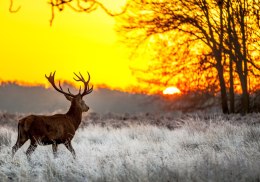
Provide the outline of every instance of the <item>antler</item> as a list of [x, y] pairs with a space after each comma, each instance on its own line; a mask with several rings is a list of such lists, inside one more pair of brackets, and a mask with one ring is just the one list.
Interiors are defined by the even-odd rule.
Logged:
[[51, 84], [52, 85], [54, 89], [63, 94], [71, 97], [75, 97], [75, 95], [73, 95], [70, 91], [68, 87], [68, 91], [69, 93], [63, 91], [63, 90], [60, 84], [60, 80], [59, 83], [59, 89], [55, 84], [55, 83], [54, 79], [56, 71], [55, 70], [53, 74], [52, 75], [52, 71], [48, 77], [45, 73], [45, 76]]
[[93, 90], [93, 84], [90, 89], [90, 86], [89, 88], [90, 75], [88, 72], [88, 79], [86, 82], [85, 80], [83, 76], [82, 76], [80, 72], [79, 71], [79, 75], [78, 75], [75, 73], [74, 72], [75, 76], [79, 79], [76, 79], [74, 78], [75, 81], [80, 81], [84, 83], [84, 87], [85, 87], [83, 92], [82, 95], [80, 92], [81, 92], [81, 88], [80, 88], [79, 93], [80, 95], [81, 94], [81, 98], [82, 97], [86, 95], [91, 93]]

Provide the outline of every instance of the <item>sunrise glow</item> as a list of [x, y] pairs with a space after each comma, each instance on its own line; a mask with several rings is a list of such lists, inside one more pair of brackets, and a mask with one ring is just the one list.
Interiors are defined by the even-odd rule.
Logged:
[[[187, 60], [184, 53], [181, 58], [171, 60], [171, 57], [161, 57], [157, 60], [151, 58], [156, 53], [152, 51], [152, 46], [148, 49], [147, 54], [143, 54], [144, 50], [140, 51], [139, 55], [133, 57], [133, 49], [131, 49], [121, 41], [120, 36], [116, 30], [116, 22], [115, 18], [108, 15], [100, 8], [90, 13], [79, 13], [65, 7], [63, 11], [56, 11], [54, 21], [50, 27], [51, 11], [51, 6], [44, 0], [40, 1], [30, 0], [25, 1], [13, 0], [13, 5], [14, 9], [21, 7], [17, 13], [10, 13], [9, 10], [10, 1], [0, 1], [0, 10], [1, 28], [0, 41], [2, 44], [0, 58], [1, 63], [0, 70], [0, 83], [10, 82], [14, 82], [20, 85], [32, 86], [41, 85], [47, 88], [50, 86], [44, 75], [57, 70], [56, 79], [74, 84], [73, 76], [73, 72], [80, 72], [85, 75], [89, 72], [91, 76], [91, 81], [95, 89], [100, 87], [127, 92], [153, 94], [162, 93], [161, 83], [166, 87], [162, 94], [170, 95], [187, 91], [204, 90], [217, 81], [211, 78], [217, 77], [217, 71], [211, 67], [211, 63], [204, 64], [211, 69], [200, 74], [193, 74], [193, 72], [197, 73], [197, 67], [193, 67], [197, 62], [197, 58]], [[134, 74], [132, 68], [139, 70], [146, 70], [148, 65], [155, 64], [155, 69], [159, 65], [163, 74], [158, 80], [168, 80], [166, 85], [155, 79], [157, 72], [143, 72], [141, 80], [146, 80], [147, 84], [138, 80], [139, 73]], [[120, 12], [126, 4], [126, 0], [100, 0], [108, 9], [114, 12]], [[155, 47], [174, 47], [175, 39], [161, 34], [156, 38], [160, 38], [161, 42], [168, 42], [163, 46], [159, 45]], [[196, 57], [201, 54], [202, 55], [209, 51], [204, 44], [197, 44], [191, 52]], [[259, 89], [259, 79], [251, 78], [248, 80], [249, 90], [252, 91]], [[240, 83], [238, 77], [234, 81], [234, 89], [236, 93], [241, 93]], [[174, 78], [171, 74], [179, 71], [174, 69], [180, 64], [186, 64], [181, 66], [182, 72], [174, 75]], [[171, 49], [167, 53], [163, 49], [164, 55], [171, 55]], [[189, 79], [193, 77], [194, 80], [199, 78], [200, 82], [195, 82]], [[229, 74], [224, 74], [225, 79], [229, 80]], [[150, 41], [155, 43], [156, 37], [152, 37]], [[162, 64], [166, 60], [170, 60], [170, 62]], [[178, 84], [178, 88], [170, 86]], [[149, 84], [153, 84], [152, 89]]]
[[168, 95], [178, 94], [182, 92], [176, 87], [169, 87], [167, 88], [163, 91], [163, 94]]
[[[103, 10], [99, 8], [91, 13], [81, 13], [75, 12], [66, 7], [62, 12], [56, 12], [52, 26], [50, 26], [51, 10], [51, 6], [45, 1], [36, 1], [32, 0], [24, 1], [14, 0], [14, 8], [21, 6], [20, 10], [16, 13], [9, 13], [9, 5], [10, 1], [0, 1], [0, 8], [1, 29], [0, 40], [2, 44], [0, 58], [1, 63], [0, 72], [0, 82], [10, 81], [14, 81], [20, 84], [26, 83], [26, 85], [41, 85], [50, 86], [44, 75], [57, 70], [56, 79], [74, 83], [73, 76], [73, 72], [80, 72], [85, 76], [88, 71], [91, 75], [91, 80], [94, 85], [105, 85], [112, 89], [118, 89], [125, 90], [130, 86], [137, 83], [129, 68], [129, 50], [119, 43], [117, 34], [114, 29], [115, 19], [107, 15]], [[121, 10], [126, 0], [108, 0], [103, 3], [112, 11], [117, 12]]]

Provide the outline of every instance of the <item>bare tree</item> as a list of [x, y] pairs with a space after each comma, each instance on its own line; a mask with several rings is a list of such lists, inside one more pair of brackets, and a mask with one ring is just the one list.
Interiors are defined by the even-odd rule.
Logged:
[[[204, 0], [200, 1], [171, 1], [167, 0], [163, 1], [156, 1], [134, 0], [129, 7], [130, 10], [122, 16], [122, 25], [119, 30], [120, 31], [128, 33], [128, 35], [135, 31], [138, 36], [142, 33], [139, 31], [143, 31], [143, 38], [138, 40], [146, 40], [147, 38], [156, 34], [164, 34], [176, 30], [190, 36], [190, 39], [204, 43], [209, 49], [212, 56], [215, 60], [211, 65], [216, 68], [218, 74], [218, 78], [220, 86], [222, 105], [222, 109], [224, 113], [229, 113], [226, 86], [226, 82], [224, 78], [223, 61], [222, 57], [223, 53], [223, 28], [222, 7], [216, 3], [208, 3]], [[220, 31], [216, 31], [217, 27]]]
[[260, 68], [257, 64], [255, 60], [251, 59], [253, 54], [259, 54], [260, 49], [258, 45], [257, 47], [254, 42], [259, 41], [260, 39], [258, 31], [259, 31], [257, 24], [258, 13], [254, 12], [258, 8], [259, 10], [259, 4], [255, 4], [255, 1], [240, 0], [236, 0], [231, 2], [231, 0], [227, 0], [225, 3], [225, 9], [227, 13], [227, 23], [226, 30], [227, 38], [225, 41], [226, 45], [225, 52], [230, 56], [230, 60], [235, 64], [236, 71], [239, 78], [242, 91], [242, 103], [243, 107], [242, 112], [245, 113], [249, 112], [249, 101], [248, 80], [249, 72], [254, 72]]
[[[210, 1], [202, 0], [165, 0], [161, 1], [155, 0], [134, 0], [130, 3], [128, 11], [120, 17], [118, 30], [123, 36], [130, 46], [140, 47], [140, 44], [146, 43], [151, 40], [174, 34], [184, 35], [189, 36], [188, 42], [192, 41], [196, 44], [203, 44], [206, 51], [200, 56], [208, 59], [197, 60], [202, 68], [209, 67], [215, 68], [217, 72], [217, 77], [220, 89], [223, 113], [229, 113], [227, 91], [227, 87], [229, 84], [230, 102], [231, 113], [235, 111], [234, 104], [234, 79], [239, 78], [242, 91], [244, 113], [247, 113], [249, 109], [248, 83], [247, 81], [249, 72], [248, 68], [251, 67], [251, 75], [256, 75], [256, 71], [258, 67], [257, 63], [251, 58], [252, 54], [259, 55], [258, 46], [256, 43], [259, 37], [258, 33], [259, 23], [259, 5], [255, 1], [237, 0], [233, 1], [227, 0]], [[175, 56], [172, 60], [173, 63], [177, 62], [176, 66], [190, 65], [188, 63], [182, 64], [177, 61]], [[180, 43], [173, 38], [171, 41], [177, 45]], [[188, 49], [196, 49], [196, 46], [192, 47], [188, 47]], [[171, 74], [175, 75], [175, 69]], [[160, 56], [165, 56], [163, 52]], [[189, 62], [193, 60], [188, 58]], [[249, 49], [252, 52], [249, 54]], [[226, 74], [227, 70], [229, 74]], [[229, 83], [227, 82], [229, 77]]]
[[[94, 11], [98, 8], [100, 8], [104, 10], [104, 12], [111, 16], [117, 16], [122, 14], [126, 11], [127, 7], [127, 5], [124, 7], [122, 11], [118, 12], [113, 12], [111, 11], [104, 5], [100, 2], [96, 0], [51, 0], [47, 3], [49, 3], [51, 7], [51, 15], [50, 24], [51, 26], [55, 17], [55, 11], [63, 11], [66, 7], [80, 13], [90, 13]], [[21, 7], [20, 5], [19, 7], [14, 9], [13, 5], [13, 1], [15, 0], [10, 0], [10, 4], [9, 9], [10, 12], [15, 13], [19, 11]]]
[[143, 68], [142, 67], [138, 67], [133, 64], [131, 68], [134, 74], [140, 82], [141, 81], [144, 86], [145, 84], [150, 92], [153, 87], [157, 92], [164, 88], [174, 85], [178, 87], [183, 93], [187, 93], [194, 92], [198, 90], [215, 94], [218, 90], [218, 80], [216, 80], [217, 73], [209, 62], [213, 62], [211, 56], [206, 53], [202, 46], [201, 49], [197, 47], [196, 51], [194, 51], [194, 47], [200, 42], [189, 41], [189, 36], [180, 36], [180, 33], [175, 35], [171, 35], [171, 39], [178, 42], [177, 46], [174, 42], [167, 39], [160, 39], [153, 43], [154, 45], [151, 50], [153, 54], [150, 61], [147, 61], [147, 66]]

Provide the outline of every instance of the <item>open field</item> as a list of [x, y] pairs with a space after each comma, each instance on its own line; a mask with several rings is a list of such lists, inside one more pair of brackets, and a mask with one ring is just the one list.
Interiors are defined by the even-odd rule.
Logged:
[[52, 153], [51, 146], [42, 146], [38, 147], [32, 157], [31, 162], [28, 162], [24, 153], [28, 146], [28, 142], [18, 151], [13, 159], [11, 159], [11, 147], [15, 142], [17, 135], [17, 129], [11, 126], [16, 124], [9, 124], [3, 121], [13, 122], [20, 116], [2, 113], [0, 115], [1, 126], [0, 131], [0, 181], [252, 181], [260, 181], [260, 118], [260, 114], [254, 114], [244, 117], [237, 115], [222, 116], [217, 114], [213, 115], [188, 115], [180, 114], [176, 116], [169, 115], [161, 116], [156, 116], [148, 114], [142, 114], [134, 116], [128, 115], [116, 115], [110, 114], [103, 116], [92, 114], [85, 116], [82, 126], [77, 132], [72, 144], [76, 151], [77, 159], [73, 160], [72, 156], [62, 144], [58, 149], [58, 158], [54, 159]]

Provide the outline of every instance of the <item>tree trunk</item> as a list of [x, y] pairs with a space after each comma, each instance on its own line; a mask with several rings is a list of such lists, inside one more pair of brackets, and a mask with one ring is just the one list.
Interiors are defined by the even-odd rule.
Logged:
[[243, 114], [243, 115], [248, 113], [249, 111], [249, 97], [247, 85], [247, 83], [246, 79], [247, 79], [243, 74], [242, 78], [240, 78], [241, 85], [242, 89], [242, 109], [241, 114]]
[[249, 111], [249, 97], [247, 83], [247, 74], [245, 74], [242, 68], [242, 62], [240, 61], [238, 65], [237, 63], [237, 68], [240, 82], [242, 89], [242, 107], [241, 114], [243, 114], [243, 115], [248, 113]]
[[230, 94], [229, 92], [230, 102], [230, 113], [234, 113], [235, 111], [235, 105], [234, 90], [234, 85], [233, 70], [233, 61], [231, 57], [230, 59], [230, 66], [229, 64], [230, 68], [229, 70], [230, 78], [230, 88], [229, 90]]
[[242, 75], [242, 77], [240, 79], [242, 90], [242, 114], [247, 114], [249, 111], [249, 97], [247, 85], [247, 77], [244, 75]]
[[[223, 3], [221, 3], [219, 4], [220, 16], [220, 28], [219, 43], [219, 49], [216, 49], [218, 46], [214, 46], [216, 54], [215, 55], [217, 63], [217, 65], [216, 65], [218, 73], [220, 85], [221, 91], [221, 96], [222, 110], [224, 114], [229, 114], [228, 103], [226, 88], [226, 86], [224, 78], [223, 67], [222, 62], [223, 44], [224, 33], [223, 22]], [[212, 37], [214, 37], [213, 35], [212, 33]]]
[[[247, 82], [248, 77], [248, 73], [247, 56], [247, 47], [246, 42], [247, 44], [246, 33], [247, 32], [246, 30], [247, 28], [245, 22], [245, 15], [243, 12], [241, 15], [242, 18], [241, 25], [242, 40], [243, 50], [243, 83], [241, 83], [243, 94], [243, 95], [244, 113], [242, 114], [247, 114], [249, 111], [249, 107], [250, 103], [248, 89], [248, 80]], [[244, 8], [248, 5], [246, 5], [246, 1], [245, 0], [243, 6]]]
[[222, 65], [218, 65], [220, 66], [217, 66], [217, 69], [219, 78], [221, 93], [221, 98], [222, 112], [225, 114], [229, 114], [228, 102], [226, 88], [225, 82], [224, 78]]
[[243, 102], [243, 113], [241, 114], [247, 114], [249, 111], [249, 96], [248, 91], [246, 78], [245, 77], [243, 82], [245, 83], [242, 84], [242, 88], [243, 94], [242, 92]]

